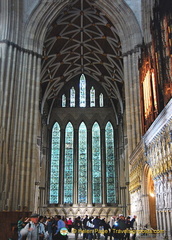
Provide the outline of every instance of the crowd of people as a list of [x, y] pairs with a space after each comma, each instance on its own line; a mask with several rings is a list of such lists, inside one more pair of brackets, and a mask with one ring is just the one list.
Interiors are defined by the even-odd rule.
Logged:
[[79, 216], [74, 219], [68, 218], [63, 218], [59, 215], [49, 218], [41, 216], [37, 214], [32, 214], [30, 217], [25, 219], [21, 217], [18, 222], [18, 240], [67, 240], [68, 236], [68, 233], [74, 233], [75, 240], [78, 240], [79, 236], [84, 240], [88, 239], [89, 240], [96, 240], [94, 239], [101, 240], [131, 240], [129, 239], [135, 240], [136, 236], [136, 231], [137, 227], [136, 216], [131, 217], [129, 216], [125, 218], [122, 214], [113, 217], [107, 222], [104, 217], [102, 220], [99, 216], [94, 217], [92, 216], [88, 217], [87, 214], [83, 219]]

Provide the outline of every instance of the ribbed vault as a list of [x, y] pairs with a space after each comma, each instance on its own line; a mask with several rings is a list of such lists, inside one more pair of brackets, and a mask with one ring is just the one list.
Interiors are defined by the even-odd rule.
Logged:
[[42, 113], [43, 111], [45, 101], [49, 103], [51, 107], [55, 99], [57, 98], [60, 91], [64, 84], [83, 73], [88, 76], [97, 81], [102, 85], [115, 108], [115, 100], [120, 106], [120, 113], [123, 113], [122, 93], [123, 81], [123, 66], [121, 50], [121, 44], [115, 28], [109, 20], [97, 9], [88, 1], [81, 0], [81, 1], [76, 0], [62, 11], [48, 29], [44, 44], [44, 50], [41, 75], [41, 83], [43, 92]]
[[[41, 82], [42, 96], [41, 113], [45, 113], [45, 105], [48, 106], [48, 118], [50, 117], [51, 111], [60, 91], [64, 85], [74, 78], [83, 73], [98, 82], [102, 85], [111, 101], [116, 117], [118, 123], [118, 115], [123, 114], [123, 89], [124, 83], [122, 54], [130, 45], [130, 49], [136, 47], [140, 42], [140, 30], [133, 14], [124, 1], [116, 1], [112, 2], [106, 1], [94, 1], [88, 0], [65, 1], [60, 4], [56, 3], [40, 4], [33, 14], [30, 22], [35, 24], [28, 24], [26, 38], [29, 33], [29, 40], [28, 44], [39, 51], [42, 44], [43, 52], [43, 56], [41, 74]], [[133, 42], [132, 35], [138, 35]], [[35, 36], [32, 40], [30, 36]], [[130, 19], [130, 23], [126, 20]]]

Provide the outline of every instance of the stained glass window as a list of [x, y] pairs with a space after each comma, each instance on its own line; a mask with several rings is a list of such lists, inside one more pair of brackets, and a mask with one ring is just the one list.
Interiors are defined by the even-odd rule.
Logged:
[[50, 184], [50, 203], [58, 203], [59, 189], [59, 167], [60, 149], [60, 128], [58, 123], [55, 123], [52, 129], [52, 135], [51, 152], [51, 167]]
[[80, 97], [79, 101], [80, 103], [80, 107], [86, 107], [86, 80], [84, 74], [82, 74], [80, 78]]
[[65, 156], [64, 173], [64, 203], [72, 203], [73, 201], [73, 134], [73, 127], [71, 123], [69, 122], [66, 127], [65, 136]]
[[99, 106], [102, 107], [104, 106], [103, 94], [101, 93], [99, 96]]
[[70, 107], [75, 107], [75, 90], [73, 86], [70, 90]]
[[66, 97], [64, 93], [62, 96], [62, 107], [66, 107]]
[[79, 131], [79, 150], [78, 167], [78, 202], [82, 203], [86, 203], [87, 201], [87, 130], [85, 125], [83, 122], [80, 124]]
[[93, 203], [101, 203], [102, 201], [102, 197], [101, 199], [102, 193], [101, 170], [101, 157], [100, 140], [100, 128], [97, 122], [95, 122], [92, 128], [92, 184], [93, 194], [92, 192], [93, 199]]
[[109, 122], [108, 122], [105, 129], [106, 148], [106, 179], [107, 197], [107, 203], [114, 203], [116, 202], [115, 185], [115, 164], [114, 157], [115, 159], [114, 150], [114, 134], [112, 124]]
[[95, 90], [93, 86], [92, 87], [90, 91], [90, 107], [95, 107]]

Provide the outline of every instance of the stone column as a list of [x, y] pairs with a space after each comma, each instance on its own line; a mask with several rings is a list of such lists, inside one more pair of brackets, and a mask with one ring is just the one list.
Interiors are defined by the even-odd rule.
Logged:
[[157, 229], [161, 230], [159, 229], [161, 229], [160, 225], [159, 212], [160, 211], [156, 211], [156, 215], [157, 223]]
[[[170, 224], [170, 229], [172, 229], [172, 210], [169, 210], [169, 216], [170, 222], [169, 220]], [[170, 232], [170, 233], [172, 237], [172, 232]]]
[[59, 179], [59, 203], [62, 207], [63, 206], [64, 200], [64, 168], [65, 152], [65, 130], [63, 129], [61, 129], [60, 147], [60, 165], [59, 170], [60, 168]]
[[37, 138], [40, 134], [40, 128], [38, 127], [39, 107], [38, 108], [39, 100], [39, 85], [40, 62], [40, 56], [36, 53], [21, 48], [15, 44], [7, 41], [1, 44], [1, 51], [4, 54], [1, 59], [2, 65], [1, 77], [3, 80], [3, 104], [1, 109], [2, 113], [0, 123], [2, 134], [2, 148], [3, 170], [5, 173], [6, 178], [2, 184], [3, 200], [2, 209], [6, 206], [10, 210], [16, 210], [20, 207], [21, 210], [33, 210], [35, 202], [35, 197], [38, 198], [35, 193], [35, 183], [39, 182], [40, 172], [40, 157], [38, 153], [37, 142]]
[[107, 196], [106, 192], [107, 194], [106, 187], [106, 160], [105, 145], [105, 129], [101, 129], [101, 151], [102, 167], [102, 206], [105, 207], [107, 203], [107, 197], [106, 194]]
[[167, 221], [167, 235], [170, 239], [171, 235], [171, 228], [172, 230], [171, 226], [172, 228], [171, 223], [172, 223], [171, 220], [170, 215], [170, 211], [168, 210], [166, 211]]
[[166, 213], [163, 209], [162, 214], [163, 228], [164, 231], [165, 229], [165, 236], [167, 233], [167, 229], [168, 231], [167, 226], [167, 222]]
[[146, 194], [142, 196], [143, 200], [143, 204], [144, 214], [143, 213], [144, 216], [143, 221], [143, 225], [148, 224], [149, 226], [150, 222], [149, 215], [150, 214], [149, 207], [149, 196], [150, 195]]
[[75, 129], [74, 132], [74, 173], [73, 171], [74, 175], [74, 184], [73, 195], [74, 193], [73, 198], [73, 204], [76, 205], [78, 204], [78, 143], [79, 145], [78, 140], [78, 129]]
[[125, 190], [126, 192], [126, 187], [120, 187], [121, 199], [121, 205], [124, 216], [126, 216], [126, 206], [127, 208], [126, 203], [126, 194]]
[[140, 97], [139, 90], [139, 81], [138, 64], [138, 60], [139, 52], [136, 52], [136, 50], [134, 50], [129, 53], [125, 54], [124, 55], [123, 59], [124, 65], [124, 78], [125, 84], [126, 114], [127, 133], [128, 143], [128, 153], [130, 157], [130, 155], [140, 140], [141, 135], [140, 116], [140, 100], [139, 95]]
[[90, 129], [88, 129], [87, 133], [87, 137], [88, 155], [87, 153], [88, 157], [88, 206], [92, 206], [92, 130]]

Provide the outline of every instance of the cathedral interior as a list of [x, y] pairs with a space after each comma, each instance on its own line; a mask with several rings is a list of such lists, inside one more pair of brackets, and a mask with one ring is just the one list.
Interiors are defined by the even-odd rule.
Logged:
[[141, 228], [146, 225], [153, 229], [164, 230], [162, 237], [166, 236], [171, 240], [172, 232], [172, 95], [172, 5], [171, 0], [15, 0], [1, 0], [0, 27], [1, 31], [0, 40], [0, 171], [0, 225], [6, 230], [1, 240], [6, 240], [20, 215], [27, 216], [33, 212], [46, 216], [59, 215], [74, 218], [78, 216], [98, 216], [108, 219], [118, 214], [131, 215], [136, 215], [138, 224]]

